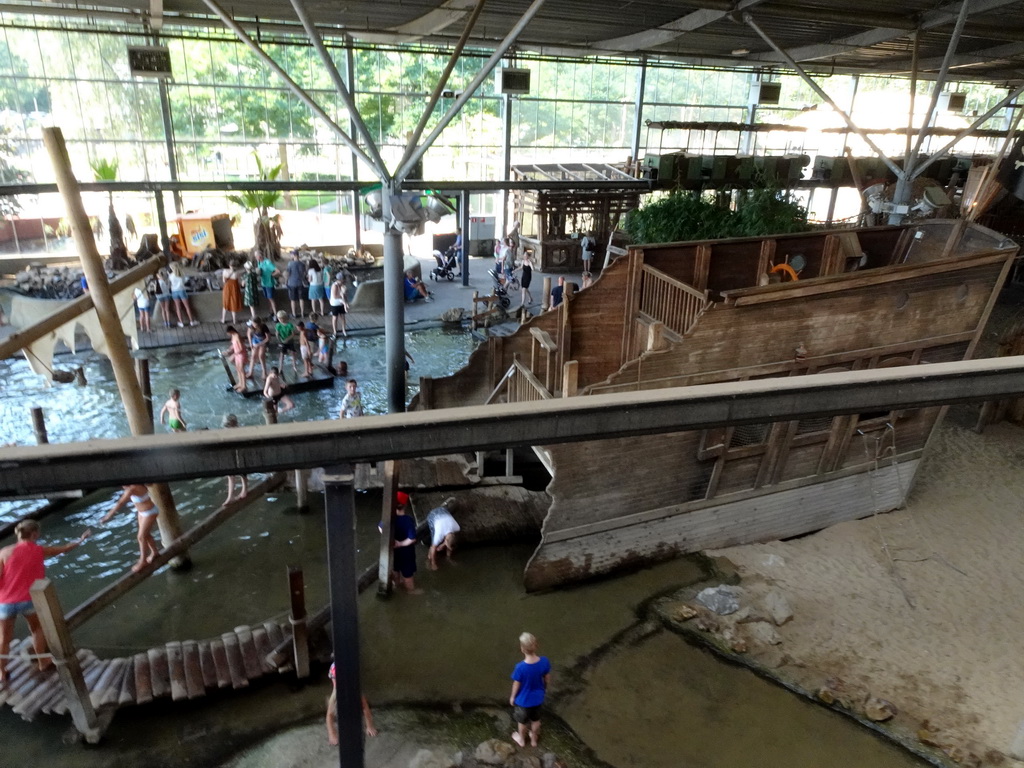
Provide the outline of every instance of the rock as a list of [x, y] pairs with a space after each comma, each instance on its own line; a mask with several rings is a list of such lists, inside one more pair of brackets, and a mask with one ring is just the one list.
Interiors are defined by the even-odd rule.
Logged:
[[766, 594], [762, 601], [765, 609], [776, 626], [780, 626], [793, 619], [793, 612], [785, 596], [777, 590], [773, 589]]
[[510, 757], [516, 753], [516, 746], [511, 743], [497, 739], [490, 739], [478, 745], [474, 753], [474, 758], [480, 762], [490, 765], [503, 765]]
[[748, 638], [755, 643], [763, 645], [778, 645], [782, 643], [782, 638], [769, 623], [762, 621], [758, 621], [746, 624], [746, 633]]
[[541, 758], [535, 755], [520, 754], [505, 764], [511, 768], [542, 768], [542, 762]]
[[443, 322], [450, 323], [458, 323], [462, 321], [465, 311], [462, 307], [455, 307], [445, 311], [445, 312], [441, 314], [440, 318]]
[[553, 753], [548, 752], [543, 755], [541, 760], [542, 768], [564, 768], [564, 763]]
[[940, 749], [949, 749], [952, 745], [952, 741], [948, 736], [944, 734], [936, 727], [926, 720], [921, 725], [917, 733], [918, 740], [927, 746], [936, 747]]
[[891, 702], [874, 696], [869, 696], [864, 703], [864, 713], [867, 718], [875, 722], [883, 722], [890, 719], [896, 715], [898, 710]]
[[452, 759], [453, 763], [457, 766], [462, 766], [465, 760], [465, 755], [461, 750], [456, 752]]
[[816, 693], [818, 699], [829, 705], [836, 704], [844, 707], [848, 707], [847, 698], [847, 693], [845, 689], [845, 682], [839, 678], [830, 678]]
[[762, 555], [760, 559], [760, 565], [767, 567], [781, 567], [785, 565], [785, 559], [775, 554]]
[[710, 610], [720, 615], [726, 615], [734, 613], [739, 609], [739, 589], [735, 587], [726, 585], [721, 585], [717, 587], [710, 587], [703, 590], [696, 596], [696, 600]]
[[732, 629], [728, 629], [722, 633], [722, 638], [732, 652], [737, 653], [746, 653], [749, 648], [745, 639], [739, 636]]
[[409, 768], [457, 768], [458, 764], [453, 759], [445, 753], [437, 750], [420, 749], [409, 763]]
[[719, 628], [719, 624], [712, 618], [708, 615], [701, 615], [696, 619], [695, 624], [697, 628], [701, 631], [710, 633], [717, 632]]
[[685, 603], [677, 603], [667, 607], [666, 612], [673, 621], [686, 621], [697, 616], [697, 610]]
[[1013, 759], [1024, 761], [1024, 721], [1021, 721], [1018, 725], [1016, 733], [1009, 746], [1008, 753]]

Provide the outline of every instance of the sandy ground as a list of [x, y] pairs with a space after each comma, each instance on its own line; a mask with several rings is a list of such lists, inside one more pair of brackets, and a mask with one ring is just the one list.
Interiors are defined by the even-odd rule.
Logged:
[[1024, 654], [1021, 641], [1024, 625], [1024, 536], [1021, 531], [1024, 520], [1024, 430], [1004, 423], [990, 427], [981, 436], [963, 426], [972, 416], [953, 412], [934, 438], [905, 510], [840, 525], [801, 539], [737, 547], [709, 553], [734, 562], [745, 583], [764, 581], [778, 586], [791, 602], [795, 618], [780, 628], [785, 652], [798, 663], [827, 677], [833, 675], [895, 703], [902, 713], [926, 720], [981, 754], [989, 748], [1008, 753], [1024, 718]]

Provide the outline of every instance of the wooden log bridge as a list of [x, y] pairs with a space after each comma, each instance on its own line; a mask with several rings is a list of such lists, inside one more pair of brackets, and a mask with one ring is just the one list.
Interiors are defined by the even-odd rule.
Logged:
[[[193, 640], [175, 641], [128, 656], [101, 660], [92, 650], [81, 649], [74, 651], [84, 682], [84, 691], [93, 712], [147, 703], [163, 697], [176, 701], [199, 699], [215, 689], [240, 689], [265, 676], [290, 671], [292, 665], [274, 666], [267, 660], [274, 648], [290, 639], [290, 625], [271, 620], [258, 625], [238, 627], [217, 637], [197, 642]], [[12, 644], [8, 684], [0, 690], [0, 706], [9, 706], [26, 721], [31, 721], [41, 714], [67, 715], [75, 704], [69, 698], [55, 666], [41, 673], [27, 656], [33, 652], [30, 637]]]

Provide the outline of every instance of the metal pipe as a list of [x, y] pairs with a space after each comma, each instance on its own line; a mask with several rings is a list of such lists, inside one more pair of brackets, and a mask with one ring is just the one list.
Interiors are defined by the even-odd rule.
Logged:
[[478, 0], [463, 32], [456, 44], [415, 129], [409, 139], [399, 164], [400, 168], [413, 152], [450, 76], [481, 13], [487, 0]]
[[461, 191], [461, 203], [459, 213], [461, 223], [462, 241], [462, 251], [460, 255], [460, 264], [461, 278], [463, 287], [469, 287], [469, 257], [470, 235], [471, 218], [470, 201], [471, 196], [468, 190]]
[[[468, 86], [461, 96], [459, 96], [424, 142], [408, 157], [395, 174], [397, 181], [403, 181], [412, 168], [462, 108], [475, 93], [483, 82], [491, 73], [509, 48], [514, 44], [518, 37], [547, 0], [534, 0], [531, 5], [502, 41], [492, 55], [484, 64], [481, 70]], [[213, 0], [204, 0], [209, 3]]]
[[[354, 220], [354, 245], [357, 255], [362, 251], [362, 221], [360, 211], [361, 196], [358, 189], [353, 189], [351, 193], [352, 207], [352, 213]], [[355, 76], [354, 53], [351, 37], [346, 36], [345, 52], [346, 56], [346, 76], [350, 93], [355, 92]], [[352, 152], [351, 156], [353, 181], [358, 181], [359, 175], [358, 158], [356, 154]], [[350, 131], [356, 132], [354, 121], [350, 118]]]
[[404, 305], [404, 257], [402, 249], [402, 234], [392, 226], [391, 197], [401, 188], [393, 181], [382, 187], [382, 215], [386, 229], [384, 234], [383, 253], [384, 290], [385, 304], [384, 310], [386, 355], [386, 380], [388, 413], [403, 413], [405, 409], [405, 390]]
[[253, 51], [261, 61], [273, 70], [288, 86], [293, 93], [337, 134], [341, 140], [369, 166], [374, 167], [374, 163], [344, 130], [334, 122], [303, 88], [296, 83], [242, 28], [233, 18], [226, 13], [215, 0], [202, 0], [239, 39]]
[[858, 134], [877, 154], [890, 170], [899, 178], [903, 175], [903, 170], [891, 160], [877, 144], [861, 129], [854, 123], [847, 113], [840, 108], [828, 95], [785, 50], [780, 47], [759, 27], [749, 13], [743, 13], [743, 21], [750, 27], [782, 58], [783, 58], [812, 89], [843, 118], [851, 130]]
[[632, 143], [631, 150], [634, 168], [639, 166], [639, 155], [640, 136], [643, 125], [643, 109], [646, 85], [647, 67], [647, 57], [645, 55], [640, 57], [639, 71], [637, 77], [637, 91], [634, 105], [635, 113]]
[[973, 122], [970, 126], [959, 133], [947, 144], [914, 169], [912, 178], [916, 178], [922, 174], [925, 169], [948, 153], [951, 148], [962, 139], [970, 135], [977, 126], [981, 124], [1024, 92], [1024, 86], [1021, 86], [1006, 97]]
[[360, 114], [349, 89], [344, 82], [315, 25], [309, 17], [302, 0], [291, 0], [292, 5], [311, 42], [318, 53], [349, 113], [351, 120], [366, 143], [372, 161], [370, 165], [375, 169], [382, 180], [387, 181], [390, 177], [385, 163], [374, 140], [370, 134]]
[[926, 129], [931, 123], [934, 117], [939, 96], [947, 77], [950, 63], [959, 41], [967, 16], [970, 0], [962, 0], [956, 23], [948, 43], [938, 75], [934, 83], [929, 105], [925, 118], [911, 154], [905, 161], [906, 174], [912, 178], [916, 158], [919, 153], [924, 140]]

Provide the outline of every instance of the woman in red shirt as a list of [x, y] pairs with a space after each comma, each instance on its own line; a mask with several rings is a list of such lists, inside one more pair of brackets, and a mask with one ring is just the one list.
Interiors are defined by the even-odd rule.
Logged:
[[[40, 526], [35, 520], [22, 520], [16, 527], [17, 543], [0, 549], [0, 686], [6, 684], [9, 652], [16, 618], [19, 614], [24, 615], [31, 632], [36, 655], [41, 656], [47, 652], [47, 646], [38, 618], [35, 613], [29, 591], [35, 581], [45, 576], [44, 562], [46, 558], [65, 553], [78, 546], [91, 534], [88, 529], [74, 542], [61, 546], [42, 547], [37, 543], [40, 533]], [[52, 665], [52, 659], [37, 658], [38, 666], [42, 671]]]

